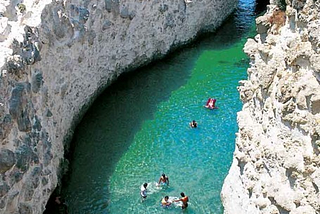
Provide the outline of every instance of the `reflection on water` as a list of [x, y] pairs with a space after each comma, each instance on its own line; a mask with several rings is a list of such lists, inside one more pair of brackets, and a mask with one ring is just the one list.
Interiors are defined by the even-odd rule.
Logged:
[[[180, 213], [180, 208], [163, 209], [160, 205], [160, 199], [166, 195], [177, 197], [184, 190], [190, 197], [190, 205], [185, 213], [222, 213], [223, 209], [220, 200], [220, 190], [225, 176], [231, 163], [236, 129], [236, 112], [242, 108], [236, 88], [239, 80], [246, 78], [247, 58], [241, 51], [249, 31], [253, 33], [254, 14], [255, 6], [254, 1], [244, 0], [239, 2], [239, 8], [216, 33], [203, 35], [195, 42], [184, 49], [177, 51], [164, 59], [134, 72], [123, 75], [98, 98], [86, 114], [76, 130], [72, 144], [72, 152], [70, 156], [70, 170], [64, 181], [62, 193], [68, 204], [70, 213]], [[154, 185], [163, 171], [170, 176], [170, 186], [165, 189], [158, 189], [151, 185], [146, 200], [142, 202], [139, 195], [140, 186], [144, 181]], [[212, 111], [202, 108], [209, 96], [216, 96], [219, 109]], [[189, 129], [188, 124], [194, 118], [199, 124], [198, 129]]]

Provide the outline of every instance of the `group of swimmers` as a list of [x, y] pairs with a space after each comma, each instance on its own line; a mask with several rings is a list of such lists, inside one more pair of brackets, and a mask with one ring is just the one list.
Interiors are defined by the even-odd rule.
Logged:
[[[182, 202], [182, 209], [184, 209], [188, 207], [188, 200], [189, 202], [188, 196], [185, 195], [184, 192], [180, 192], [181, 198], [175, 200], [169, 201], [169, 196], [165, 196], [161, 201], [161, 205], [166, 208], [170, 206], [173, 202]], [[169, 180], [168, 176], [167, 176], [163, 173], [159, 179], [157, 185], [164, 185], [169, 186]], [[148, 183], [144, 183], [141, 187], [140, 195], [144, 200], [147, 196], [147, 189]]]
[[[209, 98], [207, 101], [206, 105], [203, 107], [210, 109], [216, 109], [219, 108], [215, 106], [216, 101], [217, 100], [213, 98]], [[189, 127], [193, 128], [197, 128], [198, 125], [196, 121], [194, 120], [188, 124], [191, 126]]]
[[[182, 197], [176, 200], [169, 201], [169, 196], [165, 196], [161, 201], [161, 205], [164, 207], [169, 207], [172, 203], [173, 202], [182, 202], [182, 209], [184, 209], [188, 207], [188, 200], [189, 202], [188, 196], [185, 195], [184, 192], [181, 192], [180, 194], [181, 196]], [[215, 107], [216, 99], [212, 98], [209, 98], [207, 101], [206, 105], [203, 107], [210, 109], [217, 109], [216, 105]], [[159, 179], [158, 184], [159, 185], [165, 185], [169, 186], [169, 177], [164, 174], [163, 173]], [[145, 199], [147, 196], [147, 189], [148, 183], [144, 183], [141, 187], [141, 189], [140, 193], [142, 198]], [[198, 125], [196, 121], [194, 120], [188, 124], [191, 126], [189, 127], [193, 128], [197, 128]]]
[[182, 209], [186, 209], [188, 206], [188, 200], [189, 202], [188, 196], [185, 195], [184, 192], [181, 192], [180, 194], [181, 196], [182, 197], [176, 200], [173, 200], [171, 203], [169, 200], [169, 196], [165, 196], [162, 200], [161, 203], [163, 207], [169, 207], [172, 203], [173, 202], [180, 202], [181, 200], [182, 204]]

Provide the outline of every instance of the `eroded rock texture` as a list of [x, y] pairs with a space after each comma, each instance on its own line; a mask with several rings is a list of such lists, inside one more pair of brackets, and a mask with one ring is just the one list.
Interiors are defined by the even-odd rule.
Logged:
[[154, 0], [150, 1], [108, 0], [31, 0], [27, 1], [13, 0], [0, 0], [0, 166], [0, 213], [42, 213], [49, 197], [57, 185], [62, 168], [66, 164], [63, 160], [66, 143], [72, 134], [74, 126], [90, 103], [98, 94], [123, 72], [131, 70], [165, 54], [174, 47], [185, 43], [192, 39], [201, 31], [218, 27], [233, 10], [238, 2], [234, 0], [193, 0], [187, 2], [183, 0]]
[[[269, 6], [267, 13], [256, 20], [258, 35], [253, 39], [248, 40], [243, 50], [251, 57], [251, 65], [248, 71], [248, 80], [241, 81], [239, 89], [241, 98], [243, 102], [243, 109], [238, 115], [239, 130], [236, 141], [236, 148], [232, 165], [223, 187], [221, 195], [225, 209], [225, 214], [313, 214], [320, 213], [320, 158], [319, 154], [320, 150], [320, 74], [320, 24], [320, 1], [290, 1], [286, 0], [286, 12], [281, 11], [276, 5]], [[275, 4], [284, 1], [274, 1]]]

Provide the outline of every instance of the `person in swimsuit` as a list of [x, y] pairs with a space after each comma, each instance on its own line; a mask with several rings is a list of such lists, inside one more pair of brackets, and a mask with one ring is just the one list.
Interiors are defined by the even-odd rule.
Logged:
[[188, 196], [185, 196], [184, 192], [182, 192], [180, 193], [181, 197], [181, 198], [177, 200], [174, 200], [174, 202], [178, 202], [181, 201], [183, 203], [182, 208], [182, 209], [186, 209], [188, 207], [188, 203], [189, 199], [188, 201]]
[[191, 128], [197, 128], [197, 123], [194, 119], [191, 123], [190, 121], [190, 124], [189, 124]]
[[166, 196], [162, 199], [161, 203], [164, 208], [169, 207], [171, 204], [171, 202], [167, 201], [170, 199], [168, 198], [170, 197]]
[[158, 185], [163, 184], [167, 184], [165, 185], [169, 186], [169, 180], [168, 176], [167, 176], [163, 173], [161, 177], [159, 178]]
[[215, 105], [216, 101], [217, 100], [213, 98], [209, 98], [207, 102], [205, 107], [211, 109], [216, 109], [217, 107]]
[[143, 199], [145, 199], [147, 196], [147, 188], [148, 184], [146, 183], [144, 183], [141, 187], [141, 189], [140, 194]]

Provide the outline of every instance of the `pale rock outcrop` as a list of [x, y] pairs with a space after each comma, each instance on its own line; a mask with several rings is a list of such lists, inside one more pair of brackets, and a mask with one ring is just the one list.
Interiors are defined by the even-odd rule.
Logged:
[[[256, 19], [258, 35], [253, 39], [249, 39], [245, 45], [244, 50], [251, 59], [250, 67], [248, 71], [248, 80], [241, 81], [239, 86], [240, 96], [243, 102], [243, 109], [238, 114], [239, 131], [237, 135], [233, 163], [224, 183], [221, 195], [226, 214], [311, 214], [320, 213], [319, 173], [320, 167], [320, 112], [319, 108], [320, 96], [320, 60], [319, 56], [320, 38], [320, 5], [319, 1], [292, 1], [288, 0], [285, 13], [274, 5], [269, 6], [266, 14]], [[277, 4], [284, 1], [272, 1]]]
[[136, 68], [164, 55], [174, 48], [191, 40], [200, 32], [218, 27], [229, 14], [233, 11], [237, 4], [236, 0], [194, 0], [190, 1], [178, 0], [154, 0], [150, 1], [110, 0], [1, 0], [0, 5], [0, 165], [0, 213], [42, 213], [49, 197], [59, 182], [59, 176], [65, 168], [64, 152], [68, 147], [68, 143], [75, 125], [95, 97], [123, 72]]

